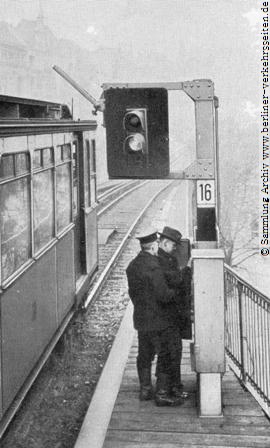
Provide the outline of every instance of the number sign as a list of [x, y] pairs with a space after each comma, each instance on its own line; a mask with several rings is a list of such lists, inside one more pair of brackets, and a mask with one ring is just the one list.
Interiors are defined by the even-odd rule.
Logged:
[[215, 205], [215, 181], [211, 180], [198, 180], [197, 183], [197, 206], [200, 207], [210, 207]]

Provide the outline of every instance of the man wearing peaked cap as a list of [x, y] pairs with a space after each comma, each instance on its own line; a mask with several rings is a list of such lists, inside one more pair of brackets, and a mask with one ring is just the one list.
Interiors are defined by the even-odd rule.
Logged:
[[168, 363], [169, 357], [168, 339], [167, 335], [170, 324], [168, 317], [164, 312], [163, 305], [173, 301], [174, 291], [168, 287], [157, 257], [158, 245], [157, 232], [152, 232], [136, 238], [140, 241], [141, 250], [138, 254], [129, 264], [126, 271], [128, 280], [129, 294], [134, 307], [133, 318], [134, 326], [138, 333], [138, 345], [137, 368], [140, 385], [140, 400], [150, 400], [152, 396], [151, 373], [151, 366], [154, 353], [158, 355], [159, 371], [157, 377], [157, 389], [155, 395], [155, 401], [158, 406], [175, 406], [181, 404], [182, 400], [177, 397], [170, 397], [167, 392], [161, 389], [161, 384], [160, 377], [168, 375], [170, 371], [170, 367]]
[[157, 232], [153, 232], [153, 233], [148, 234], [144, 236], [136, 237], [140, 242], [140, 244], [146, 244], [151, 243], [157, 240], [158, 236], [157, 237]]
[[[180, 369], [182, 353], [182, 343], [181, 332], [183, 325], [183, 307], [181, 302], [183, 299], [184, 288], [185, 284], [185, 278], [187, 267], [182, 270], [179, 269], [177, 260], [174, 255], [177, 245], [181, 244], [181, 233], [177, 230], [166, 225], [160, 233], [160, 242], [158, 252], [158, 259], [162, 270], [169, 288], [174, 290], [174, 301], [164, 305], [164, 311], [167, 315], [167, 318], [170, 322], [170, 331], [168, 337], [169, 338], [170, 370], [169, 375], [163, 377], [166, 386], [170, 393], [174, 396], [183, 398], [187, 398], [187, 393], [183, 391], [183, 386], [181, 382], [181, 376]], [[157, 373], [159, 369], [159, 361], [157, 367]]]

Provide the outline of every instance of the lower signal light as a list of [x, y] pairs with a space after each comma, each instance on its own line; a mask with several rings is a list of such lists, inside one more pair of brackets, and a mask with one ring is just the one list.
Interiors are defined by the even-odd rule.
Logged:
[[139, 152], [145, 153], [146, 147], [146, 142], [144, 136], [141, 134], [131, 134], [133, 135], [129, 135], [125, 140], [124, 145], [124, 150], [130, 152]]

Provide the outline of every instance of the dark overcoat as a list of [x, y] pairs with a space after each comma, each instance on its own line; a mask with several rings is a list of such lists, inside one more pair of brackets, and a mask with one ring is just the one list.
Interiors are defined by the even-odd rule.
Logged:
[[166, 305], [164, 307], [169, 319], [178, 327], [179, 327], [183, 336], [188, 332], [188, 338], [190, 338], [190, 334], [189, 330], [190, 326], [190, 306], [189, 299], [190, 293], [188, 285], [190, 284], [191, 278], [190, 268], [186, 267], [180, 270], [177, 260], [175, 256], [164, 251], [163, 249], [159, 248], [158, 251], [158, 259], [162, 270], [167, 282], [168, 286], [174, 290], [174, 302]]
[[128, 280], [129, 294], [134, 306], [133, 320], [135, 329], [139, 331], [160, 331], [171, 325], [167, 315], [164, 311], [162, 304], [172, 302], [174, 293], [168, 286], [164, 277], [163, 273], [159, 264], [158, 257], [142, 250], [129, 265], [126, 271]]

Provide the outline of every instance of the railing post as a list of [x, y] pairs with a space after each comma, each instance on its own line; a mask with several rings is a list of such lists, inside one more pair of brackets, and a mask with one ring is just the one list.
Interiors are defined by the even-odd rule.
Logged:
[[243, 289], [243, 285], [239, 282], [237, 284], [238, 297], [239, 311], [239, 325], [240, 341], [240, 345], [241, 367], [241, 372], [242, 378], [241, 378], [244, 383], [246, 382], [247, 360], [247, 340], [245, 310], [244, 293]]

